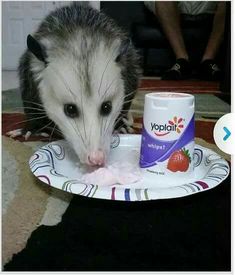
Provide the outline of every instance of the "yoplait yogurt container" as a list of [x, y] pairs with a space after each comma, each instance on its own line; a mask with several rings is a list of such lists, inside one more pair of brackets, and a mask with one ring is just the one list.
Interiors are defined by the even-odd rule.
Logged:
[[160, 177], [172, 177], [189, 178], [193, 176], [193, 159], [195, 130], [194, 121], [194, 96], [189, 94], [183, 93], [159, 92], [154, 93], [145, 94], [145, 99], [142, 134], [140, 157], [140, 167], [143, 168], [147, 172]]

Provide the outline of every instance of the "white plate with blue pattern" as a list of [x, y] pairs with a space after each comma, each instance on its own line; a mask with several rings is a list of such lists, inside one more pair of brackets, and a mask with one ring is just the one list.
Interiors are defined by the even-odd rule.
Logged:
[[[122, 185], [118, 184], [107, 186], [100, 186], [95, 183], [89, 184], [82, 182], [81, 178], [85, 172], [84, 166], [80, 165], [78, 158], [65, 140], [60, 140], [48, 144], [39, 149], [29, 160], [30, 169], [39, 180], [51, 186], [71, 193], [93, 198], [124, 201], [142, 201], [174, 198], [186, 196], [211, 189], [218, 185], [228, 177], [230, 170], [229, 164], [223, 158], [213, 151], [199, 145], [195, 145], [194, 156], [194, 176], [190, 179], [183, 180], [161, 179], [155, 175], [148, 175], [143, 170], [141, 178], [138, 182], [127, 185]], [[108, 162], [109, 163], [116, 161], [128, 161], [136, 165], [136, 169], [140, 169], [138, 165], [139, 161], [139, 155], [141, 140], [141, 135], [120, 135], [114, 140]]]

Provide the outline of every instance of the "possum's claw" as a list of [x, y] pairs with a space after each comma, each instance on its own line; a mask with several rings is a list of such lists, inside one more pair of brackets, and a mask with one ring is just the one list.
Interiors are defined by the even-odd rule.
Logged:
[[127, 134], [127, 129], [123, 127], [120, 129], [120, 132], [122, 132], [120, 133]]
[[37, 133], [34, 134], [30, 131], [26, 131], [28, 132], [24, 135], [23, 135], [25, 139], [25, 140], [29, 140], [27, 139], [32, 135], [37, 136], [46, 137], [46, 138], [50, 136], [49, 134], [45, 132]]
[[6, 133], [6, 135], [10, 137], [11, 138], [15, 138], [19, 136], [22, 136], [23, 132], [23, 129], [21, 128], [19, 129], [13, 130]]
[[133, 128], [131, 127], [127, 127], [127, 129], [128, 133], [134, 134], [133, 133], [135, 132]]
[[13, 130], [6, 133], [6, 135], [10, 137], [11, 138], [15, 138], [21, 136], [22, 136], [26, 139], [24, 140], [28, 140], [32, 135], [45, 137], [49, 137], [49, 134], [45, 132], [37, 133], [33, 134], [31, 131], [27, 131], [25, 134], [25, 130], [21, 128], [19, 129]]
[[123, 127], [120, 129], [120, 131], [121, 133], [128, 134], [128, 133], [133, 134], [134, 133], [134, 129], [131, 127], [125, 127], [127, 128]]
[[23, 135], [25, 139], [25, 140], [29, 140], [27, 139], [32, 135], [37, 136], [46, 137], [46, 138], [50, 136], [48, 133], [44, 132], [36, 133], [34, 134], [30, 131], [26, 131], [28, 132], [24, 135]]
[[38, 135], [44, 137], [49, 137], [50, 135], [49, 134], [45, 132], [42, 132], [36, 135]]
[[31, 131], [27, 131], [25, 135], [23, 135], [26, 141], [27, 139], [28, 141], [28, 139], [32, 134], [32, 132]]
[[128, 112], [127, 117], [123, 117], [122, 119], [125, 125], [128, 126], [132, 126], [134, 122], [133, 117], [131, 113], [129, 113]]
[[133, 117], [131, 113], [128, 113], [127, 116], [122, 118], [122, 120], [124, 124], [124, 125], [120, 130], [120, 132], [125, 134], [132, 133], [130, 134], [134, 133], [133, 125], [134, 123]]
[[15, 138], [21, 136], [22, 136], [26, 139], [24, 140], [29, 140], [27, 139], [31, 136], [32, 132], [31, 131], [27, 131], [26, 134], [24, 134], [25, 130], [21, 128], [19, 129], [13, 130], [6, 133], [6, 135], [10, 137], [11, 138]]

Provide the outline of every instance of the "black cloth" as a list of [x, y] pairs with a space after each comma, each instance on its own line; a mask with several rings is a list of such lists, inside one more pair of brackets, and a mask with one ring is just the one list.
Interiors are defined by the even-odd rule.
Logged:
[[56, 226], [41, 226], [34, 231], [25, 248], [19, 253], [4, 267], [4, 271], [231, 271], [231, 192], [230, 177], [221, 184], [211, 190], [183, 198], [142, 202], [123, 202], [99, 200], [78, 196], [74, 196], [61, 222]]

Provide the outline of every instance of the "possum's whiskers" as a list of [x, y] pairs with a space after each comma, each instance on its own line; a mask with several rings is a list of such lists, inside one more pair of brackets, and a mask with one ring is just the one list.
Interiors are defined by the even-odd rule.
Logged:
[[56, 124], [55, 124], [52, 131], [51, 132], [49, 139], [49, 141], [50, 143], [55, 129], [56, 128]]
[[40, 112], [42, 113], [37, 112], [31, 113], [32, 112], [28, 113], [30, 112], [25, 113], [28, 115], [38, 115], [47, 114], [44, 112]]
[[[27, 124], [27, 122], [36, 120], [40, 119], [47, 118], [46, 114], [45, 116], [29, 119], [25, 119], [27, 120], [20, 121], [11, 125], [11, 127], [15, 127], [15, 126], [26, 122]], [[17, 136], [22, 136], [23, 131], [23, 127], [22, 129], [17, 129], [20, 130], [20, 134], [17, 134]], [[6, 135], [10, 135], [11, 137], [11, 132], [14, 132], [15, 130], [12, 131], [10, 130], [6, 132]], [[28, 131], [30, 134], [31, 135], [30, 131]]]
[[[19, 109], [28, 110], [26, 109], [34, 110], [36, 111], [37, 110], [41, 112], [37, 112], [37, 114], [40, 113], [38, 114], [43, 113], [47, 113], [42, 109], [31, 107], [26, 107], [18, 106], [20, 107], [16, 107], [12, 108], [13, 111], [17, 111]], [[19, 114], [14, 114], [17, 115]]]
[[23, 101], [37, 106], [41, 106], [42, 108], [43, 110], [44, 108], [44, 106], [42, 104], [31, 101], [25, 100]]
[[46, 116], [47, 115], [35, 118], [24, 120], [13, 124], [12, 126], [18, 125], [18, 124], [30, 121], [41, 119], [48, 117]]
[[[113, 127], [114, 130], [116, 126], [117, 125], [119, 125], [117, 124], [121, 122], [119, 121], [123, 119], [123, 115], [125, 115], [123, 113], [124, 109], [121, 109], [120, 111], [118, 110], [113, 116], [115, 116], [119, 113], [120, 115], [120, 117], [115, 120]], [[127, 102], [127, 100], [122, 102], [122, 100], [125, 96], [121, 98], [120, 103], [118, 107], [119, 110], [119, 108], [120, 107], [126, 103], [130, 102], [133, 100], [128, 100]], [[107, 127], [104, 132], [104, 136], [105, 136], [109, 127], [111, 123], [111, 121], [110, 121]], [[125, 125], [124, 121], [116, 130], [118, 130], [124, 126], [122, 125]], [[127, 108], [126, 111], [128, 111]]]
[[[76, 97], [72, 90], [70, 88], [66, 80], [65, 79], [60, 73], [57, 69], [52, 66], [51, 65], [51, 69], [55, 72], [55, 75], [60, 76], [60, 81], [61, 79], [64, 84], [66, 88], [70, 93], [73, 97], [75, 102]], [[79, 133], [78, 137], [79, 136], [80, 136], [83, 143], [86, 149], [87, 146], [87, 143], [85, 142], [83, 137], [76, 122], [76, 120], [72, 120], [75, 122], [76, 127], [75, 128], [73, 124], [72, 124], [70, 120], [69, 121], [70, 123], [73, 128], [77, 134]], [[84, 117], [84, 114], [83, 116], [83, 122], [84, 132], [86, 133]], [[83, 108], [83, 102], [82, 104], [82, 110]], [[83, 111], [82, 112], [83, 114]], [[86, 137], [86, 134], [85, 135]], [[87, 141], [87, 138], [86, 139]]]
[[104, 75], [107, 69], [107, 68], [111, 61], [114, 56], [114, 53], [117, 51], [118, 47], [115, 47], [107, 62], [104, 70], [102, 74], [100, 83], [98, 91], [99, 96], [100, 94], [100, 90], [103, 80]]
[[[103, 137], [105, 136], [112, 122], [113, 123], [114, 123], [115, 126], [116, 120], [117, 119], [119, 112], [120, 114], [120, 107], [122, 106], [122, 102], [120, 99], [120, 102], [118, 106], [117, 111], [113, 114], [111, 115], [114, 117], [114, 121], [111, 119], [110, 118], [107, 128], [105, 123], [105, 125], [106, 129], [105, 127], [103, 133]], [[106, 120], [106, 124], [107, 122], [109, 120]]]
[[85, 138], [87, 141], [86, 127], [85, 128], [84, 114], [83, 99], [83, 91], [81, 91], [81, 95], [82, 93], [81, 98], [82, 112], [83, 127], [84, 128]]
[[46, 128], [52, 123], [54, 122], [52, 121], [50, 121], [50, 122], [36, 131], [34, 132], [37, 133]]
[[106, 90], [105, 90], [103, 95], [101, 99], [101, 101], [103, 101], [108, 91], [110, 91], [111, 86], [113, 85], [114, 81], [118, 79], [117, 77], [113, 79], [110, 83]]
[[50, 69], [52, 69], [52, 70], [55, 74], [56, 77], [63, 82], [66, 88], [71, 94], [74, 98], [75, 100], [76, 98], [76, 96], [71, 89], [68, 84], [64, 77], [63, 77], [59, 71], [60, 70], [57, 70], [54, 66], [50, 65]]
[[56, 129], [57, 124], [56, 126], [56, 123], [54, 127], [47, 127], [50, 129], [54, 129], [55, 126], [55, 131], [59, 133], [63, 136], [63, 135], [62, 131], [58, 129], [58, 126]]

